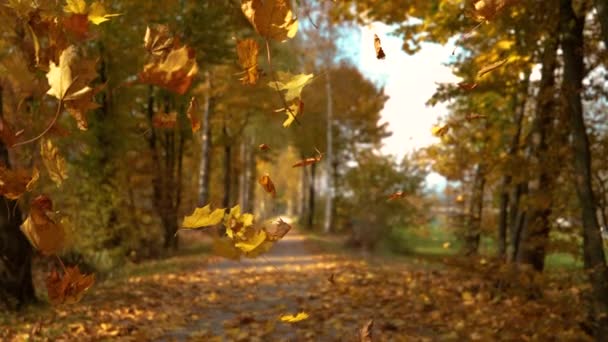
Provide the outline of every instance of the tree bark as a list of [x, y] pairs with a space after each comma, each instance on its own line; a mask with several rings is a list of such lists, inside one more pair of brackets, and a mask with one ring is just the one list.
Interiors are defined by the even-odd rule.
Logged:
[[232, 175], [232, 159], [231, 161], [232, 153], [232, 147], [230, 141], [228, 141], [229, 138], [228, 129], [224, 120], [223, 132], [224, 136], [224, 184], [224, 194], [222, 203], [224, 208], [229, 208], [230, 204]]
[[210, 118], [214, 109], [215, 101], [215, 97], [211, 95], [212, 89], [212, 84], [210, 72], [206, 72], [208, 87], [201, 125], [202, 129], [201, 135], [202, 139], [201, 150], [201, 159], [199, 167], [199, 191], [198, 202], [199, 206], [203, 206], [209, 203], [210, 176], [211, 164], [211, 133]]
[[600, 229], [596, 214], [596, 207], [592, 188], [591, 157], [588, 138], [583, 115], [581, 92], [583, 88], [584, 68], [584, 39], [583, 32], [585, 20], [585, 12], [578, 17], [573, 8], [572, 0], [560, 0], [560, 26], [564, 65], [562, 90], [563, 106], [568, 116], [572, 134], [571, 145], [574, 159], [575, 185], [580, 205], [583, 224], [583, 245], [584, 263], [592, 288], [591, 314], [594, 319], [592, 323], [595, 340], [604, 341], [608, 340], [608, 270], [603, 249]]
[[328, 69], [326, 75], [326, 90], [327, 112], [327, 139], [326, 162], [327, 167], [326, 182], [326, 186], [327, 196], [325, 204], [324, 233], [330, 233], [332, 229], [333, 219], [333, 210], [334, 188], [332, 172], [333, 158], [333, 127], [332, 123], [333, 117], [333, 100], [331, 83], [330, 72]]
[[[498, 255], [501, 260], [506, 261], [507, 245], [507, 236], [509, 221], [509, 202], [510, 200], [509, 191], [512, 181], [512, 174], [510, 171], [502, 178], [499, 208], [498, 247]], [[528, 95], [530, 72], [527, 72], [524, 77], [524, 81], [521, 87], [521, 93], [514, 96], [514, 103], [513, 107], [517, 112], [515, 123], [516, 130], [514, 134], [508, 151], [508, 155], [511, 160], [515, 158], [519, 149], [519, 143], [521, 136], [522, 127]]]
[[312, 164], [310, 168], [311, 171], [310, 176], [309, 186], [308, 203], [308, 214], [307, 227], [312, 228], [314, 224], [315, 210], [315, 184], [316, 164]]
[[544, 268], [544, 262], [550, 229], [549, 219], [552, 206], [552, 190], [556, 174], [553, 169], [554, 165], [551, 161], [549, 142], [552, 125], [556, 119], [554, 115], [556, 109], [554, 97], [555, 89], [555, 70], [557, 66], [557, 50], [559, 43], [555, 37], [548, 37], [545, 43], [542, 59], [541, 77], [535, 118], [530, 136], [530, 162], [535, 173], [534, 178], [528, 185], [528, 212], [526, 217], [527, 221], [521, 234], [520, 244], [516, 258], [517, 262], [530, 265], [536, 270], [541, 272]]
[[485, 184], [485, 165], [481, 162], [477, 166], [474, 178], [471, 199], [467, 221], [464, 243], [464, 255], [474, 255], [478, 254], [481, 232], [481, 223], [483, 207], [483, 200]]
[[[33, 287], [31, 266], [32, 260], [32, 249], [27, 239], [20, 231], [20, 226], [22, 222], [21, 211], [16, 201], [1, 197], [4, 208], [0, 210], [0, 305], [4, 304], [10, 309], [19, 309], [24, 305], [36, 301], [35, 292]], [[10, 168], [10, 163], [8, 151], [5, 145], [0, 142], [0, 161], [5, 167]], [[0, 119], [3, 115], [3, 90], [0, 86]]]

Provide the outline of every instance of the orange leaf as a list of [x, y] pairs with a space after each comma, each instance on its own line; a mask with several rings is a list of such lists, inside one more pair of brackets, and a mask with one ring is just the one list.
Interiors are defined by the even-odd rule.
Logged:
[[405, 197], [405, 193], [402, 191], [398, 191], [394, 193], [390, 195], [389, 195], [388, 199], [389, 201], [398, 199], [403, 198]]
[[28, 216], [21, 226], [21, 230], [35, 248], [45, 255], [52, 255], [57, 253], [64, 247], [65, 237], [65, 233], [63, 227], [46, 214], [52, 210], [52, 202], [46, 195], [40, 195], [32, 202]]
[[322, 159], [322, 155], [317, 149], [317, 153], [318, 153], [316, 157], [311, 157], [297, 162], [291, 167], [298, 167], [311, 165], [320, 162]]
[[261, 144], [257, 147], [262, 151], [266, 151], [270, 150], [270, 146], [266, 144]]
[[267, 237], [269, 241], [276, 241], [281, 239], [290, 231], [292, 227], [287, 223], [280, 218], [279, 219], [279, 220], [275, 226], [275, 230], [271, 232], [267, 231], [266, 232]]
[[19, 198], [23, 193], [32, 189], [39, 176], [38, 169], [34, 168], [30, 171], [26, 169], [21, 169], [11, 170], [4, 167], [0, 166], [0, 194], [6, 197], [6, 198], [14, 200]]
[[173, 112], [169, 113], [159, 113], [155, 114], [152, 120], [153, 126], [157, 128], [166, 128], [170, 129], [175, 127], [177, 119], [177, 114], [176, 112]]
[[84, 294], [95, 282], [95, 277], [93, 274], [87, 275], [81, 274], [78, 266], [64, 268], [63, 278], [54, 268], [51, 272], [46, 281], [47, 291], [49, 299], [53, 305], [64, 304], [70, 304], [79, 302]]
[[263, 187], [266, 192], [271, 194], [273, 196], [271, 197], [276, 197], [276, 190], [274, 185], [268, 174], [262, 176], [259, 180], [259, 184]]
[[258, 64], [257, 60], [259, 52], [259, 45], [255, 40], [251, 39], [246, 39], [237, 41], [237, 54], [239, 59], [239, 63], [244, 71], [245, 75], [240, 79], [243, 84], [250, 85], [255, 85], [259, 79]]
[[464, 90], [469, 91], [474, 89], [479, 85], [476, 83], [460, 82], [459, 84], [458, 82], [458, 87]]
[[187, 115], [191, 123], [193, 133], [194, 132], [196, 132], [200, 130], [201, 126], [200, 115], [198, 114], [199, 110], [198, 102], [196, 98], [192, 97], [189, 103], [189, 105], [187, 111]]

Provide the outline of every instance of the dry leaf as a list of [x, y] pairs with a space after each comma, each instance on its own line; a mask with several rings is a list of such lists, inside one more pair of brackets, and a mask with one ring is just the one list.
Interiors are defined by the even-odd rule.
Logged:
[[267, 39], [272, 39], [281, 42], [294, 37], [298, 29], [298, 20], [293, 14], [289, 0], [242, 0], [241, 8], [245, 16], [260, 35]]
[[449, 124], [446, 124], [442, 126], [434, 126], [431, 131], [433, 135], [438, 137], [442, 137], [448, 133], [449, 129]]
[[477, 78], [479, 78], [488, 73], [502, 66], [506, 63], [508, 62], [509, 58], [505, 58], [505, 59], [500, 60], [485, 66], [480, 70], [479, 70], [477, 74]]
[[183, 46], [180, 48], [172, 49], [165, 58], [158, 60], [154, 59], [144, 66], [143, 71], [139, 73], [139, 80], [144, 83], [156, 85], [182, 95], [190, 88], [194, 78], [198, 73], [198, 66], [195, 59], [194, 50], [187, 46]]
[[144, 39], [144, 46], [148, 51], [152, 55], [162, 58], [166, 57], [169, 52], [175, 47], [175, 40], [172, 36], [167, 26], [163, 25], [155, 25], [153, 28], [147, 27]]
[[402, 191], [398, 191], [394, 193], [390, 195], [389, 194], [388, 200], [390, 201], [398, 199], [403, 198], [405, 197], [405, 193]]
[[64, 268], [63, 277], [54, 269], [51, 272], [46, 281], [47, 290], [49, 299], [53, 305], [64, 304], [71, 304], [79, 302], [83, 296], [85, 291], [89, 289], [95, 282], [95, 277], [93, 274], [87, 275], [81, 274], [78, 266]]
[[183, 221], [182, 226], [184, 228], [199, 228], [213, 226], [221, 223], [224, 218], [225, 209], [216, 209], [212, 211], [209, 204], [201, 208], [196, 208], [190, 216], [186, 216]]
[[277, 241], [281, 239], [290, 231], [292, 227], [287, 223], [280, 218], [279, 219], [279, 220], [275, 226], [275, 230], [271, 232], [267, 231], [266, 230], [268, 240], [271, 241]]
[[474, 0], [473, 6], [474, 6], [473, 14], [477, 20], [482, 21], [490, 21], [494, 19], [503, 9], [516, 3], [519, 0]]
[[42, 139], [40, 143], [40, 153], [48, 173], [52, 181], [56, 183], [57, 186], [61, 185], [64, 180], [67, 179], [67, 171], [66, 162], [64, 158], [60, 155], [58, 149], [55, 147], [50, 139]]
[[192, 131], [195, 132], [199, 131], [201, 127], [201, 123], [200, 119], [198, 102], [196, 98], [193, 96], [190, 101], [189, 104], [187, 111], [187, 116], [189, 119], [191, 123]]
[[310, 316], [305, 312], [301, 312], [294, 315], [284, 315], [280, 317], [280, 320], [284, 322], [291, 323], [295, 323], [306, 319]]
[[296, 162], [292, 167], [298, 167], [311, 165], [320, 162], [322, 159], [322, 155], [317, 149], [317, 156], [315, 157], [306, 158], [306, 159]]
[[9, 199], [16, 200], [24, 193], [31, 190], [39, 177], [39, 171], [34, 167], [31, 171], [26, 169], [17, 169], [13, 170], [0, 166], [0, 194]]
[[259, 52], [259, 48], [258, 44], [255, 40], [251, 39], [246, 39], [244, 40], [237, 41], [237, 54], [239, 59], [239, 63], [241, 66], [245, 75], [240, 79], [243, 84], [250, 85], [255, 85], [259, 78], [258, 63], [257, 61]]
[[458, 87], [464, 90], [469, 91], [474, 89], [479, 85], [476, 83], [460, 82], [459, 84], [458, 82]]
[[63, 227], [47, 215], [47, 212], [51, 212], [52, 208], [52, 201], [46, 196], [40, 195], [32, 202], [28, 216], [21, 226], [21, 230], [35, 248], [45, 255], [52, 255], [57, 253], [63, 249], [65, 240], [65, 233]]
[[375, 34], [374, 35], [374, 45], [377, 59], [385, 59], [386, 56], [381, 46], [381, 42], [379, 37]]
[[373, 320], [368, 320], [359, 331], [359, 336], [360, 342], [372, 342], [372, 338]]
[[327, 280], [333, 285], [336, 285], [335, 276], [335, 274], [333, 273], [331, 273]]
[[266, 144], [261, 144], [257, 147], [262, 151], [266, 151], [270, 150], [270, 146]]
[[267, 174], [266, 174], [261, 177], [260, 178], [258, 182], [263, 188], [266, 192], [271, 194], [273, 198], [276, 197], [276, 190], [274, 185], [269, 175]]

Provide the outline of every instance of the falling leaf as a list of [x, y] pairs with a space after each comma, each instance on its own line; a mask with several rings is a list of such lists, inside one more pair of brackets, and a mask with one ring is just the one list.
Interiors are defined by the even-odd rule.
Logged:
[[182, 224], [182, 228], [199, 228], [217, 225], [217, 224], [221, 223], [224, 218], [225, 209], [216, 209], [211, 211], [209, 204], [201, 208], [196, 208], [193, 213], [189, 216], [185, 217]]
[[152, 119], [152, 123], [154, 127], [159, 128], [165, 128], [170, 129], [175, 127], [177, 119], [177, 114], [176, 112], [166, 113], [159, 112], [154, 115]]
[[460, 82], [459, 84], [458, 82], [458, 87], [464, 90], [469, 91], [474, 89], [479, 85], [476, 83]]
[[259, 183], [267, 193], [271, 194], [273, 198], [276, 197], [276, 190], [273, 182], [268, 174], [264, 174], [266, 175], [261, 176], [259, 180], [258, 181]]
[[266, 144], [261, 144], [257, 147], [262, 151], [266, 151], [270, 150], [270, 146]]
[[254, 230], [249, 230], [249, 234], [243, 234], [243, 239], [235, 243], [235, 247], [245, 252], [250, 252], [254, 250], [266, 241], [267, 236], [265, 230], [258, 230], [252, 229]]
[[405, 193], [402, 191], [398, 191], [394, 193], [390, 195], [389, 194], [388, 200], [394, 200], [398, 199], [403, 198], [405, 197]]
[[63, 181], [67, 179], [67, 171], [66, 162], [64, 158], [60, 155], [58, 149], [54, 145], [50, 139], [42, 139], [40, 143], [40, 154], [43, 160], [44, 164], [51, 179], [57, 186], [61, 185]]
[[63, 249], [65, 240], [65, 233], [62, 226], [49, 217], [47, 213], [52, 211], [52, 202], [47, 196], [41, 195], [34, 199], [30, 207], [29, 215], [21, 226], [21, 230], [35, 248], [45, 255], [52, 255], [57, 253]]
[[473, 14], [477, 20], [487, 22], [492, 20], [505, 8], [514, 4], [520, 0], [475, 0], [473, 4], [474, 7]]
[[291, 167], [298, 167], [311, 165], [320, 162], [322, 159], [322, 154], [317, 150], [318, 155], [315, 157], [306, 158], [306, 159], [297, 162]]
[[244, 71], [245, 75], [240, 79], [243, 84], [250, 85], [255, 85], [259, 78], [258, 63], [259, 45], [255, 40], [251, 39], [246, 39], [237, 41], [237, 53], [240, 65]]
[[60, 56], [59, 65], [57, 65], [52, 61], [50, 62], [49, 71], [46, 75], [49, 84], [51, 88], [46, 93], [62, 101], [68, 98], [68, 91], [70, 91], [70, 98], [80, 97], [93, 89], [87, 86], [77, 89], [73, 86], [74, 79], [72, 73], [72, 66], [77, 58], [77, 50], [75, 46], [70, 46], [62, 52]]
[[166, 25], [156, 25], [153, 27], [147, 27], [144, 39], [144, 46], [152, 55], [163, 58], [175, 47], [175, 39], [172, 37], [168, 28]]
[[71, 304], [79, 302], [85, 293], [95, 282], [95, 277], [93, 274], [87, 275], [81, 274], [78, 266], [64, 268], [65, 269], [62, 277], [54, 268], [46, 280], [47, 291], [49, 299], [53, 305], [64, 304]]
[[87, 15], [88, 20], [92, 22], [93, 24], [98, 25], [108, 20], [112, 17], [120, 16], [122, 14], [108, 14], [102, 4], [96, 1], [91, 4], [88, 11], [88, 17]]
[[232, 240], [227, 238], [214, 238], [212, 245], [212, 254], [223, 257], [228, 259], [235, 260], [239, 260], [241, 256], [241, 250], [237, 249], [234, 245]]
[[336, 285], [335, 276], [335, 274], [333, 273], [331, 273], [327, 280], [333, 285]]
[[303, 110], [303, 103], [301, 100], [297, 100], [292, 103], [288, 108], [282, 108], [274, 111], [277, 112], [285, 112], [287, 116], [286, 120], [283, 123], [283, 127], [288, 127], [297, 119], [295, 118], [300, 116]]
[[241, 215], [240, 205], [235, 205], [230, 211], [224, 218], [224, 227], [225, 225], [227, 235], [231, 238], [244, 237], [245, 231], [242, 229], [253, 225], [254, 216], [249, 213], [242, 213]]
[[17, 169], [13, 170], [0, 166], [0, 194], [9, 199], [16, 200], [24, 193], [31, 190], [39, 177], [39, 171], [34, 167], [31, 171], [26, 169]]
[[282, 42], [295, 36], [298, 29], [298, 21], [292, 11], [289, 0], [242, 0], [241, 5], [242, 10], [245, 16], [260, 35], [267, 39], [273, 39], [277, 41]]
[[180, 48], [172, 49], [165, 58], [158, 60], [153, 60], [145, 65], [143, 71], [139, 73], [139, 80], [144, 83], [160, 86], [173, 92], [183, 95], [190, 87], [194, 78], [198, 73], [198, 66], [195, 59], [194, 50], [186, 45]]
[[295, 323], [306, 319], [310, 316], [305, 312], [300, 312], [295, 315], [284, 315], [280, 317], [280, 320], [284, 322], [291, 323]]
[[360, 342], [372, 342], [372, 332], [374, 321], [372, 320], [368, 320], [359, 331], [359, 336]]
[[463, 203], [464, 201], [464, 196], [462, 195], [458, 195], [455, 200], [458, 203]]
[[449, 125], [447, 124], [446, 124], [442, 126], [434, 126], [431, 131], [433, 135], [438, 137], [442, 137], [448, 133], [449, 129]]
[[303, 74], [293, 75], [287, 72], [283, 72], [279, 71], [277, 74], [277, 81], [275, 82], [273, 81], [268, 83], [268, 86], [274, 89], [281, 91], [286, 91], [285, 96], [285, 101], [290, 102], [301, 97], [301, 94], [304, 87], [312, 82], [314, 74]]
[[193, 96], [190, 101], [189, 104], [187, 111], [187, 116], [189, 119], [191, 123], [192, 131], [195, 132], [199, 131], [201, 127], [201, 123], [200, 119], [198, 102], [196, 98], [196, 97]]
[[80, 14], [85, 14], [87, 13], [86, 8], [86, 4], [85, 0], [66, 0], [66, 4], [64, 7], [64, 11], [69, 13]]
[[267, 236], [269, 241], [277, 241], [281, 239], [290, 231], [292, 227], [287, 223], [280, 218], [275, 226], [275, 228], [273, 232], [266, 231]]
[[450, 248], [451, 244], [450, 242], [446, 242], [442, 244], [442, 246], [445, 250], [446, 249]]
[[479, 78], [488, 73], [502, 66], [506, 63], [508, 62], [509, 58], [505, 58], [505, 59], [500, 60], [485, 66], [481, 69], [479, 70], [477, 74], [477, 78]]
[[383, 50], [381, 45], [381, 41], [379, 37], [375, 34], [374, 35], [374, 45], [377, 59], [385, 59], [386, 56]]

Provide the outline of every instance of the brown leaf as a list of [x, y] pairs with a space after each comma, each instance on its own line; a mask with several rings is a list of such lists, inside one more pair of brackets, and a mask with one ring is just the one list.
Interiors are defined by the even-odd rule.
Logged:
[[374, 35], [374, 45], [377, 59], [385, 59], [386, 56], [381, 46], [381, 42], [379, 37], [375, 34]]
[[293, 12], [289, 0], [242, 0], [241, 7], [244, 14], [258, 33], [266, 39], [272, 39], [281, 42], [294, 37], [298, 29], [298, 21]]
[[46, 214], [52, 210], [52, 202], [46, 195], [39, 195], [31, 204], [30, 211], [28, 216], [21, 226], [21, 230], [33, 246], [46, 256], [55, 254], [63, 249], [65, 240], [65, 233], [63, 227]]
[[89, 27], [88, 18], [86, 14], [73, 14], [63, 18], [61, 22], [64, 28], [71, 32], [79, 39], [84, 39], [88, 37], [89, 33]]
[[479, 85], [476, 83], [460, 82], [459, 84], [458, 82], [458, 87], [464, 90], [469, 91], [474, 89]]
[[187, 111], [187, 116], [189, 119], [191, 123], [193, 133], [194, 132], [200, 131], [201, 125], [198, 102], [196, 98], [196, 97], [193, 96], [190, 101], [189, 104]]
[[59, 186], [67, 177], [67, 171], [66, 162], [64, 158], [60, 155], [58, 149], [55, 147], [50, 139], [42, 139], [40, 143], [40, 154], [43, 160], [44, 164], [51, 179]]
[[246, 39], [237, 41], [237, 54], [239, 59], [239, 63], [244, 71], [245, 75], [240, 79], [243, 84], [250, 85], [255, 85], [259, 78], [258, 63], [259, 45], [255, 40], [251, 39]]
[[276, 241], [281, 239], [290, 231], [292, 227], [287, 223], [280, 218], [279, 219], [279, 220], [275, 226], [275, 230], [271, 232], [266, 230], [267, 238], [270, 241]]
[[89, 289], [95, 282], [95, 277], [93, 274], [87, 275], [81, 274], [78, 266], [64, 268], [63, 278], [54, 268], [51, 272], [46, 281], [47, 290], [49, 299], [53, 305], [64, 304], [71, 304], [79, 302], [83, 296], [85, 291]]
[[195, 59], [194, 50], [187, 46], [183, 46], [180, 48], [172, 49], [162, 60], [154, 59], [144, 66], [143, 71], [139, 73], [139, 80], [144, 83], [156, 85], [182, 95], [190, 88], [194, 78], [198, 73], [198, 66]]
[[264, 144], [261, 144], [257, 147], [262, 151], [267, 151], [271, 149], [269, 145], [262, 143]]
[[405, 193], [402, 191], [398, 191], [394, 193], [390, 195], [389, 194], [388, 200], [390, 201], [398, 199], [403, 198], [405, 197]]
[[360, 330], [359, 333], [360, 342], [372, 342], [372, 332], [374, 321], [372, 320], [368, 320], [363, 326]]
[[33, 186], [39, 177], [39, 172], [35, 167], [31, 171], [26, 169], [17, 169], [13, 170], [0, 166], [0, 194], [9, 199], [15, 200], [19, 198], [24, 192], [29, 191], [33, 188]]
[[273, 198], [276, 197], [276, 190], [274, 185], [268, 174], [266, 174], [261, 177], [260, 178], [258, 182], [263, 188], [266, 192], [271, 194]]
[[333, 285], [336, 285], [335, 276], [335, 274], [333, 273], [331, 273], [327, 280]]
[[144, 46], [148, 52], [155, 56], [165, 58], [170, 51], [175, 47], [176, 43], [176, 39], [173, 38], [167, 26], [165, 25], [156, 25], [152, 27], [152, 28], [148, 26], [146, 30], [144, 41]]
[[175, 127], [177, 119], [177, 114], [176, 112], [166, 113], [159, 112], [154, 115], [152, 121], [154, 127], [159, 128], [165, 128], [170, 129]]
[[5, 120], [1, 117], [0, 118], [0, 139], [7, 147], [11, 147], [12, 146], [17, 142], [17, 138], [18, 134], [16, 134], [10, 124]]
[[502, 66], [506, 63], [508, 62], [509, 58], [505, 58], [505, 59], [500, 60], [485, 66], [480, 69], [477, 74], [477, 78], [479, 78], [488, 73]]
[[306, 159], [296, 162], [292, 167], [298, 167], [311, 165], [320, 162], [322, 159], [322, 155], [317, 149], [317, 156], [315, 157], [306, 158]]

